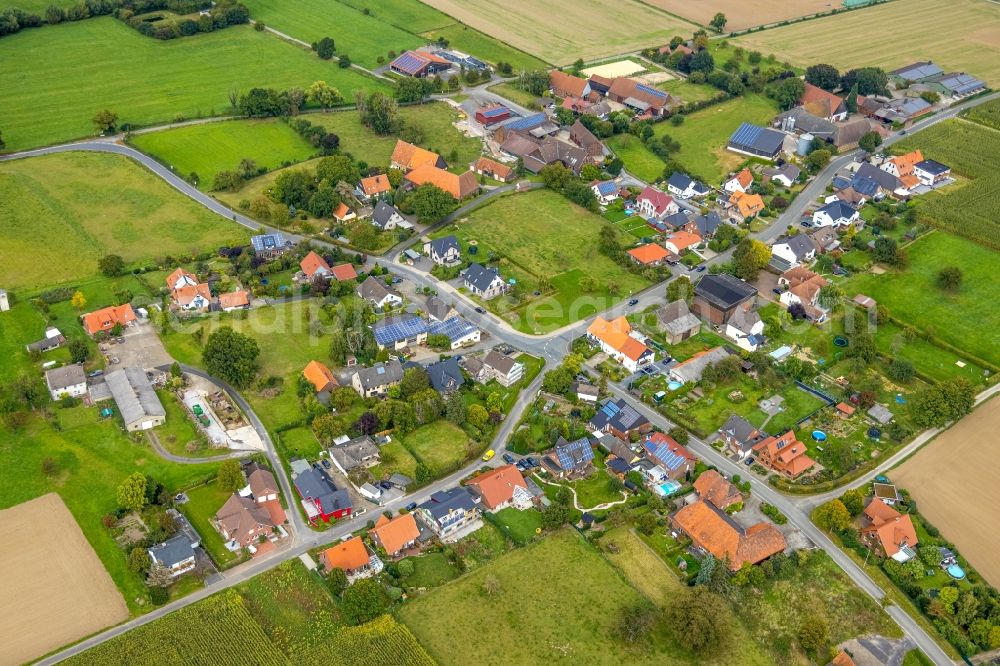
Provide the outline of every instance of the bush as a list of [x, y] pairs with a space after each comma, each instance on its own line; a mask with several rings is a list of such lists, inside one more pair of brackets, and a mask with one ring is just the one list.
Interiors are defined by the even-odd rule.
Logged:
[[167, 589], [163, 587], [149, 587], [148, 590], [151, 602], [156, 606], [160, 606], [166, 603], [170, 597]]

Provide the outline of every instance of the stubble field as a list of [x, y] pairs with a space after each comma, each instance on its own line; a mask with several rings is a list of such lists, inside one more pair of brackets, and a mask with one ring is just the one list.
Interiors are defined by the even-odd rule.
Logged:
[[891, 473], [891, 479], [897, 486], [907, 488], [918, 504], [921, 514], [942, 531], [944, 537], [955, 543], [959, 550], [991, 585], [1000, 587], [1000, 560], [996, 557], [1000, 546], [993, 509], [1000, 500], [1000, 487], [996, 482], [1000, 469], [1000, 443], [995, 434], [1000, 428], [1000, 399], [994, 398], [942, 434]]
[[[764, 31], [741, 37], [736, 40], [741, 46], [774, 55], [802, 67], [818, 63], [828, 63], [843, 69], [875, 65], [892, 71], [915, 61], [933, 60], [946, 71], [966, 71], [993, 85], [1000, 84], [1000, 13], [995, 3], [984, 0], [956, 0], [949, 2], [934, 0], [909, 0], [888, 3], [860, 11], [855, 11]], [[874, 39], [872, 30], [877, 27], [878, 36]]]
[[728, 21], [725, 27], [726, 31], [740, 30], [750, 27], [768, 24], [823, 12], [830, 11], [831, 3], [826, 0], [799, 0], [795, 3], [784, 0], [756, 0], [752, 4], [738, 0], [702, 0], [698, 2], [687, 0], [645, 0], [650, 4], [699, 24], [707, 26], [717, 12], [722, 12], [727, 17]]
[[13, 664], [30, 661], [59, 647], [126, 619], [128, 612], [123, 598], [59, 495], [51, 493], [0, 512], [0, 528], [4, 535], [4, 546], [0, 550], [0, 571], [4, 571], [4, 593], [0, 601], [0, 663]]

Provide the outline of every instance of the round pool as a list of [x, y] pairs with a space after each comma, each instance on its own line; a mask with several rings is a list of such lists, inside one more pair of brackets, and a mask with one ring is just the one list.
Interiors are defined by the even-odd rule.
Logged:
[[848, 346], [848, 340], [841, 336], [837, 336], [833, 339], [833, 343], [835, 346], [843, 348]]
[[674, 381], [670, 381], [668, 384], [668, 389], [672, 391], [674, 391], [678, 389], [682, 386], [681, 382]]
[[951, 564], [946, 569], [947, 573], [953, 578], [957, 580], [961, 580], [965, 578], [965, 574], [963, 569], [957, 564]]
[[823, 431], [817, 430], [812, 431], [812, 436], [815, 441], [826, 441], [828, 435]]

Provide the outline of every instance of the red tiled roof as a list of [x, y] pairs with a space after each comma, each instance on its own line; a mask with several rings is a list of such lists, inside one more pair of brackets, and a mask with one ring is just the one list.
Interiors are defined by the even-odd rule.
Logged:
[[486, 507], [492, 509], [511, 500], [516, 488], [526, 488], [527, 484], [520, 472], [514, 465], [504, 465], [492, 471], [480, 475], [469, 481], [467, 485], [476, 489], [481, 496]]
[[320, 268], [326, 272], [330, 272], [330, 266], [321, 256], [314, 251], [310, 251], [300, 262], [300, 267], [306, 277], [311, 279]]
[[865, 508], [864, 514], [870, 522], [870, 526], [862, 528], [863, 532], [876, 534], [887, 557], [891, 557], [900, 551], [902, 546], [914, 547], [919, 542], [910, 516], [901, 514], [878, 499], [873, 498]]
[[190, 305], [199, 295], [207, 301], [211, 301], [211, 292], [208, 284], [204, 283], [200, 283], [195, 285], [187, 285], [174, 290], [172, 297], [176, 303], [182, 306]]
[[649, 243], [630, 250], [627, 253], [639, 263], [645, 265], [656, 263], [661, 261], [671, 254], [663, 247], [655, 243]]
[[331, 272], [337, 281], [343, 281], [357, 278], [357, 272], [353, 265], [349, 263], [342, 263], [331, 268]]
[[411, 170], [404, 178], [417, 185], [432, 184], [449, 193], [456, 199], [462, 199], [474, 193], [479, 187], [475, 175], [471, 170], [459, 175], [455, 174], [428, 163]]
[[347, 572], [359, 569], [369, 563], [370, 556], [361, 538], [355, 537], [324, 550], [321, 555], [321, 559], [327, 571], [337, 567]]
[[412, 169], [424, 165], [436, 165], [441, 158], [438, 154], [401, 140], [398, 140], [394, 148], [391, 158], [392, 164], [398, 164], [405, 169]]
[[698, 476], [693, 485], [698, 495], [723, 510], [732, 504], [742, 501], [742, 495], [738, 489], [715, 470], [709, 469]]
[[501, 180], [505, 180], [513, 174], [513, 169], [510, 167], [494, 160], [484, 157], [479, 157], [471, 167], [475, 170], [485, 172], [493, 175]]
[[679, 253], [685, 249], [700, 243], [702, 239], [699, 235], [685, 231], [676, 231], [665, 241], [676, 248], [676, 252]]
[[249, 305], [249, 293], [244, 290], [234, 292], [219, 294], [219, 306], [224, 310], [230, 308], [241, 307], [245, 307]]
[[130, 304], [125, 304], [120, 306], [111, 306], [89, 313], [83, 315], [83, 326], [87, 333], [91, 335], [101, 331], [109, 331], [117, 324], [124, 326], [136, 321], [136, 316]]
[[586, 89], [589, 83], [588, 80], [565, 73], [558, 70], [552, 70], [550, 73], [550, 86], [553, 91], [564, 96], [583, 97]]
[[745, 530], [741, 528], [720, 510], [704, 500], [700, 499], [692, 504], [681, 508], [673, 517], [674, 523], [690, 536], [693, 542], [719, 559], [727, 559], [732, 570], [738, 570], [745, 562], [755, 564], [784, 550], [787, 544], [782, 534], [770, 523], [759, 523]]
[[391, 185], [387, 175], [383, 174], [378, 174], [370, 177], [364, 178], [360, 181], [360, 187], [366, 196], [371, 196], [383, 193], [391, 190]]
[[374, 527], [370, 532], [373, 536], [390, 555], [394, 555], [408, 544], [416, 540], [419, 535], [419, 530], [412, 514], [404, 514], [391, 519], [383, 515], [376, 522]]
[[319, 361], [312, 360], [304, 368], [302, 374], [314, 387], [317, 392], [323, 391], [330, 386], [337, 386], [338, 384], [334, 376], [328, 367]]
[[181, 268], [178, 268], [166, 278], [167, 287], [171, 290], [175, 290], [178, 283], [186, 279], [194, 283], [197, 283], [197, 277], [193, 274]]

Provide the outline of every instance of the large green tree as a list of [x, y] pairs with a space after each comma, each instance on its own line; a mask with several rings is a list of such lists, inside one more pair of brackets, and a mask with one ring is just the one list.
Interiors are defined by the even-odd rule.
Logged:
[[245, 486], [245, 480], [238, 460], [234, 459], [224, 461], [220, 466], [217, 475], [217, 482], [219, 487], [229, 492], [234, 492]]
[[816, 524], [822, 528], [832, 532], [840, 532], [848, 528], [851, 523], [851, 514], [840, 499], [833, 499], [821, 505], [815, 509], [814, 517]]
[[732, 628], [729, 608], [724, 598], [701, 586], [696, 586], [676, 595], [664, 613], [672, 634], [681, 645], [692, 652], [702, 655], [724, 652], [730, 639]]
[[455, 199], [446, 191], [432, 184], [424, 184], [416, 188], [405, 200], [406, 205], [418, 218], [421, 223], [431, 223], [438, 222], [454, 210], [456, 203]]
[[136, 511], [142, 509], [146, 504], [147, 477], [143, 474], [139, 472], [132, 472], [118, 487], [116, 493], [116, 499], [119, 506], [124, 509], [132, 511]]
[[383, 586], [375, 580], [367, 578], [358, 581], [348, 587], [342, 594], [341, 610], [346, 620], [353, 625], [359, 625], [374, 619], [386, 611], [389, 601]]
[[380, 135], [388, 135], [397, 130], [399, 125], [398, 112], [398, 104], [393, 98], [380, 91], [373, 92], [365, 96], [364, 92], [359, 90], [355, 94], [356, 103], [362, 123]]
[[256, 341], [252, 338], [237, 332], [227, 325], [215, 330], [208, 338], [201, 356], [207, 370], [212, 374], [238, 387], [246, 387], [255, 377], [258, 367], [257, 361], [260, 351]]
[[827, 64], [816, 64], [807, 68], [805, 74], [805, 81], [813, 85], [828, 91], [834, 91], [840, 84], [841, 76], [837, 68]]

